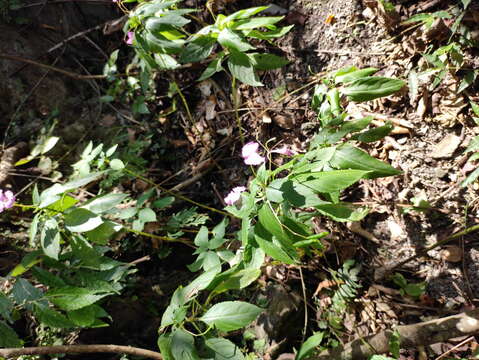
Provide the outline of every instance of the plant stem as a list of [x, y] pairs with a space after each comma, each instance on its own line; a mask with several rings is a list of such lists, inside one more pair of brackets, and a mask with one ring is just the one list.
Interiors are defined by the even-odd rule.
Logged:
[[197, 206], [208, 210], [214, 212], [221, 214], [221, 215], [231, 217], [233, 215], [218, 209], [213, 208], [209, 206], [202, 204], [177, 193], [162, 187], [149, 179], [130, 170], [126, 168], [122, 169], [127, 173], [151, 185], [160, 190], [179, 199], [190, 203]]
[[387, 269], [387, 274], [394, 270], [419, 257], [426, 254], [429, 251], [445, 244], [462, 236], [466, 235], [479, 229], [479, 224], [476, 224], [462, 231], [456, 233], [442, 240], [438, 241], [430, 246], [418, 251], [416, 254], [402, 261]]
[[239, 108], [238, 93], [237, 95], [238, 90], [236, 84], [236, 79], [234, 76], [232, 79], [232, 91], [234, 111], [236, 121], [239, 133], [241, 143], [244, 145], [244, 138], [243, 131], [241, 123], [241, 119], [240, 119], [238, 110]]
[[122, 228], [128, 232], [158, 240], [172, 242], [179, 242], [187, 245], [191, 247], [195, 247], [191, 245], [191, 242], [186, 239], [179, 238], [177, 239], [165, 236], [161, 236], [141, 231], [126, 227]]

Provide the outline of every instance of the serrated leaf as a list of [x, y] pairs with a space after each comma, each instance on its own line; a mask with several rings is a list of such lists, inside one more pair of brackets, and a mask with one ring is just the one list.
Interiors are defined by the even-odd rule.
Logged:
[[13, 304], [11, 300], [2, 292], [0, 292], [0, 316], [4, 318], [6, 320], [11, 322], [12, 320], [11, 315], [13, 308]]
[[91, 305], [86, 307], [68, 312], [68, 318], [77, 326], [84, 327], [88, 327], [94, 324], [96, 317], [96, 305]]
[[100, 216], [86, 209], [82, 208], [77, 208], [65, 215], [64, 222], [67, 229], [72, 232], [85, 232], [90, 231], [101, 225], [103, 221]]
[[367, 77], [358, 79], [350, 84], [342, 90], [342, 93], [348, 96], [351, 100], [359, 102], [371, 100], [390, 95], [400, 90], [405, 84], [405, 82], [401, 80], [384, 77]]
[[178, 68], [180, 65], [176, 60], [176, 59], [171, 56], [167, 54], [154, 54], [154, 59], [156, 64], [158, 68], [162, 69], [171, 70]]
[[239, 329], [248, 325], [257, 318], [257, 316], [264, 310], [254, 305], [249, 303], [238, 301], [227, 301], [225, 302], [219, 303], [212, 306], [200, 319], [202, 321], [211, 326], [215, 326], [218, 330], [227, 332]]
[[60, 239], [59, 226], [57, 221], [53, 218], [50, 218], [45, 221], [41, 233], [41, 245], [44, 252], [46, 256], [50, 257], [58, 261], [58, 256], [60, 252]]
[[72, 328], [76, 325], [70, 321], [62, 314], [55, 310], [50, 308], [46, 305], [35, 305], [33, 312], [38, 319], [41, 323], [50, 327], [57, 328]]
[[28, 281], [22, 278], [17, 278], [11, 292], [12, 297], [17, 305], [25, 305], [29, 310], [31, 307], [33, 302], [37, 301], [43, 297], [43, 292], [35, 287]]
[[114, 234], [122, 229], [122, 226], [109, 220], [105, 221], [99, 226], [92, 230], [85, 233], [87, 237], [91, 242], [102, 245], [107, 245], [108, 241], [112, 236]]
[[224, 53], [222, 51], [221, 55], [220, 55], [211, 62], [210, 63], [200, 76], [197, 81], [201, 81], [205, 80], [209, 78], [216, 73], [224, 70], [224, 69], [221, 64], [224, 57]]

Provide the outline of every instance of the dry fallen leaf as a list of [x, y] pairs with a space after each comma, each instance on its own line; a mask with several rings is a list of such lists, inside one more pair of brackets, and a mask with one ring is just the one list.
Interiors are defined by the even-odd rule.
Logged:
[[454, 153], [461, 143], [462, 142], [462, 138], [456, 135], [452, 134], [448, 134], [437, 144], [433, 148], [431, 155], [434, 158], [450, 158]]

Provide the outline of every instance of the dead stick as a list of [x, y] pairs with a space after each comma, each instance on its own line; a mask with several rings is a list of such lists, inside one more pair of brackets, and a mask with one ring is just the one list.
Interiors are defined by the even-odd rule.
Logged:
[[8, 59], [9, 60], [18, 61], [26, 63], [45, 68], [52, 71], [57, 72], [72, 78], [79, 80], [104, 79], [107, 76], [103, 75], [84, 75], [71, 72], [62, 69], [46, 64], [41, 63], [30, 59], [18, 56], [5, 54], [0, 54], [0, 58]]
[[0, 349], [0, 357], [7, 358], [17, 357], [21, 355], [37, 355], [60, 354], [83, 353], [116, 353], [134, 355], [159, 360], [164, 360], [160, 353], [144, 349], [134, 347], [117, 345], [109, 345], [99, 344], [97, 345], [73, 345], [55, 346], [37, 347], [15, 348], [10, 348]]
[[[402, 348], [409, 348], [421, 345], [428, 345], [443, 342], [449, 339], [473, 334], [479, 332], [479, 308], [468, 312], [420, 323], [409, 325], [402, 325], [395, 328], [398, 332], [400, 336], [400, 344]], [[361, 360], [369, 358], [373, 354], [387, 353], [389, 350], [389, 344], [393, 331], [389, 330], [385, 330], [377, 334], [362, 338], [357, 339], [345, 345], [323, 352], [316, 356], [311, 357], [311, 359], [318, 360]]]

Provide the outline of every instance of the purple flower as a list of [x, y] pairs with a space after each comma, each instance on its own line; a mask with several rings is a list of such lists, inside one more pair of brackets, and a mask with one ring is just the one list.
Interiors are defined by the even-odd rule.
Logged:
[[0, 213], [4, 211], [6, 209], [8, 209], [12, 207], [15, 201], [15, 197], [13, 193], [12, 192], [8, 190], [4, 192], [3, 190], [0, 190]]
[[242, 192], [246, 191], [246, 187], [242, 186], [240, 186], [232, 189], [230, 192], [224, 199], [226, 205], [232, 205], [238, 201], [240, 199], [241, 195]]
[[295, 154], [295, 152], [288, 147], [289, 146], [283, 145], [282, 147], [275, 150], [272, 150], [271, 153], [276, 153], [281, 154], [287, 156], [294, 156]]
[[128, 31], [127, 35], [126, 44], [131, 45], [133, 44], [134, 36], [134, 32], [130, 31]]
[[259, 144], [255, 142], [250, 142], [246, 144], [245, 144], [242, 149], [242, 156], [246, 165], [259, 165], [265, 162], [265, 158], [260, 155], [259, 155], [258, 151], [259, 147]]

